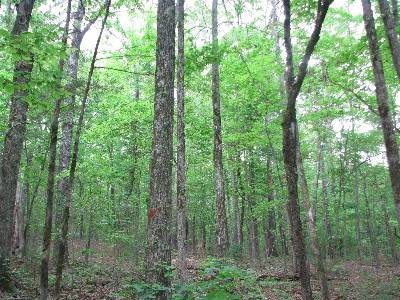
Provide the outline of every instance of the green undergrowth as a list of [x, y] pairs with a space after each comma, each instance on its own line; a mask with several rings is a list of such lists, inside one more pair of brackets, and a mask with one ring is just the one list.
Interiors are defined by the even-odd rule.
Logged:
[[158, 292], [167, 291], [170, 293], [173, 300], [184, 300], [195, 299], [210, 300], [217, 299], [221, 300], [250, 299], [263, 299], [261, 291], [256, 280], [257, 276], [255, 271], [250, 269], [243, 269], [237, 266], [231, 260], [221, 260], [211, 257], [199, 265], [196, 276], [192, 277], [188, 283], [184, 284], [175, 283], [171, 289], [166, 288], [160, 285], [141, 282], [135, 282], [125, 285], [123, 290], [119, 296], [135, 299], [155, 299]]

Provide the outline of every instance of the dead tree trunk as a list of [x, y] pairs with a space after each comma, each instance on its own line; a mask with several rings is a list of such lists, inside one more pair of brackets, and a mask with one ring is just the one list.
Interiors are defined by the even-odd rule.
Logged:
[[[25, 100], [28, 94], [28, 90], [22, 87], [30, 82], [30, 78], [33, 66], [33, 60], [21, 60], [15, 63], [14, 78], [13, 77], [14, 88], [14, 92], [11, 99], [11, 105], [8, 124], [8, 128], [4, 140], [4, 146], [1, 160], [0, 173], [0, 255], [0, 287], [6, 290], [12, 289], [12, 283], [9, 262], [12, 244], [13, 220], [15, 201], [21, 156], [26, 127], [28, 104]], [[17, 13], [16, 18], [12, 32], [12, 36], [17, 36], [29, 30], [28, 29], [35, 0], [21, 0], [17, 6]], [[20, 50], [20, 54], [25, 53], [26, 56], [30, 56], [29, 49]]]
[[363, 11], [363, 15], [369, 46], [371, 60], [375, 81], [376, 91], [376, 96], [378, 105], [378, 109], [383, 133], [387, 159], [388, 163], [393, 196], [397, 212], [397, 220], [400, 225], [400, 166], [399, 149], [394, 130], [393, 121], [389, 106], [388, 97], [388, 93], [385, 81], [383, 64], [378, 43], [373, 14], [370, 0], [362, 0]]

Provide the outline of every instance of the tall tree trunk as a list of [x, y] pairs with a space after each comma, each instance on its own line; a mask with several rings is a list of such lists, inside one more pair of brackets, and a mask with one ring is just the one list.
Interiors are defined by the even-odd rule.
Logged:
[[397, 263], [399, 262], [399, 254], [395, 235], [389, 221], [390, 221], [389, 213], [387, 207], [387, 202], [386, 198], [382, 195], [381, 198], [384, 217], [385, 228], [390, 248], [391, 255], [394, 262]]
[[191, 234], [192, 238], [191, 237], [192, 250], [192, 254], [195, 255], [196, 255], [197, 251], [196, 252], [197, 248], [196, 229], [196, 218], [197, 217], [193, 216], [192, 226], [191, 230]]
[[24, 247], [25, 242], [23, 234], [23, 226], [24, 222], [23, 215], [23, 210], [22, 206], [25, 201], [26, 195], [23, 189], [21, 182], [18, 181], [17, 184], [16, 196], [16, 200], [14, 210], [13, 230], [12, 253], [17, 256], [21, 256], [21, 251]]
[[56, 237], [54, 243], [54, 257], [58, 256], [57, 250], [59, 247], [62, 222], [63, 209], [65, 208], [68, 183], [68, 171], [70, 166], [71, 150], [73, 139], [74, 107], [77, 89], [78, 66], [80, 55], [80, 48], [83, 36], [81, 27], [85, 12], [84, 3], [85, 5], [85, 0], [78, 1], [78, 6], [76, 10], [72, 15], [73, 16], [71, 38], [71, 52], [68, 59], [66, 71], [66, 78], [67, 82], [66, 89], [70, 94], [69, 96], [63, 99], [62, 105], [66, 108], [61, 114], [62, 126], [62, 134], [60, 144], [59, 166], [58, 173], [60, 178], [57, 184], [57, 192], [55, 214], [55, 227]]
[[361, 232], [360, 219], [360, 215], [359, 190], [359, 177], [357, 171], [354, 171], [354, 197], [356, 208], [356, 212], [355, 210], [356, 216], [356, 245], [358, 258], [362, 258], [361, 247], [362, 244], [361, 239]]
[[328, 195], [327, 176], [325, 168], [324, 152], [323, 145], [321, 142], [321, 151], [320, 156], [321, 162], [320, 166], [322, 179], [322, 184], [321, 182], [322, 188], [323, 201], [324, 221], [324, 228], [326, 236], [327, 242], [327, 250], [328, 255], [332, 257], [333, 255], [333, 250], [332, 231], [330, 219], [329, 208], [329, 197]]
[[[175, 47], [175, 0], [159, 0], [157, 14], [157, 37], [155, 91], [153, 133], [151, 164], [150, 165], [150, 195], [148, 213], [147, 242], [147, 278], [148, 282], [160, 284], [168, 288], [171, 283], [167, 268], [171, 265], [171, 234], [167, 228], [171, 228], [172, 186], [173, 134], [174, 85]], [[164, 291], [157, 294], [157, 299], [168, 299], [168, 293]]]
[[67, 186], [66, 202], [64, 206], [62, 220], [61, 236], [58, 248], [56, 267], [55, 297], [54, 298], [59, 299], [61, 288], [62, 275], [64, 264], [65, 254], [67, 242], [68, 228], [69, 224], [70, 208], [72, 200], [72, 195], [75, 177], [75, 173], [77, 164], [81, 132], [83, 125], [83, 121], [86, 109], [88, 96], [89, 94], [95, 63], [101, 39], [109, 13], [111, 2], [111, 0], [108, 0], [106, 4], [105, 14], [95, 46], [87, 80], [81, 104], [80, 111], [74, 143], [73, 152], [71, 159], [71, 165], [69, 174], [69, 178]]
[[30, 229], [32, 212], [36, 197], [37, 197], [40, 184], [42, 180], [42, 174], [45, 168], [47, 156], [47, 152], [46, 152], [42, 162], [37, 181], [35, 186], [34, 187], [32, 194], [30, 194], [28, 190], [26, 194], [27, 196], [27, 205], [25, 223], [23, 234], [23, 238], [25, 242], [23, 251], [23, 255], [26, 256], [28, 251], [28, 247], [30, 240]]
[[363, 16], [368, 40], [371, 59], [375, 81], [376, 91], [376, 96], [378, 105], [378, 109], [382, 127], [390, 176], [394, 201], [396, 206], [398, 223], [400, 224], [400, 167], [399, 148], [396, 139], [391, 112], [390, 111], [388, 99], [388, 93], [385, 81], [383, 64], [377, 39], [377, 34], [375, 28], [375, 23], [370, 0], [362, 0], [363, 12]]
[[[266, 243], [265, 251], [266, 257], [277, 256], [277, 252], [275, 242], [276, 238], [275, 237], [276, 222], [275, 221], [275, 212], [273, 207], [271, 207], [267, 215], [266, 221], [264, 222], [265, 226], [265, 245]], [[269, 203], [274, 201], [273, 181], [272, 174], [271, 160], [269, 157], [267, 160], [267, 184], [268, 192], [267, 199]]]
[[241, 229], [241, 215], [239, 202], [238, 181], [238, 172], [240, 172], [240, 170], [233, 170], [232, 175], [232, 184], [233, 194], [234, 226], [234, 238], [233, 240], [235, 244], [239, 247], [241, 247], [241, 240], [242, 240], [240, 227]]
[[91, 243], [91, 242], [93, 235], [93, 212], [91, 212], [88, 227], [88, 232], [86, 245], [85, 250], [85, 263], [88, 264], [90, 255]]
[[[301, 185], [303, 194], [303, 204], [305, 209], [307, 213], [307, 221], [310, 233], [312, 249], [314, 256], [317, 261], [317, 269], [320, 282], [321, 292], [321, 298], [325, 300], [330, 300], [329, 291], [327, 278], [325, 268], [325, 264], [322, 252], [321, 251], [321, 246], [318, 237], [317, 227], [315, 219], [315, 212], [309, 202], [309, 193], [308, 186], [301, 155], [300, 147], [298, 143], [297, 152], [297, 165], [299, 170], [300, 176]], [[321, 166], [321, 161], [319, 161], [318, 165]], [[319, 160], [322, 159], [320, 155]], [[322, 149], [319, 150], [322, 151]]]
[[[28, 90], [22, 87], [30, 82], [30, 78], [33, 66], [33, 60], [21, 60], [16, 62], [13, 81], [14, 85], [14, 92], [11, 99], [11, 105], [7, 131], [5, 135], [4, 142], [3, 154], [1, 158], [0, 175], [0, 257], [0, 287], [5, 290], [12, 289], [12, 283], [9, 263], [12, 245], [13, 217], [20, 164], [22, 150], [26, 127], [28, 104], [25, 100], [28, 94]], [[29, 30], [28, 29], [35, 0], [23, 0], [18, 3], [16, 18], [12, 32], [12, 36], [17, 36]], [[29, 56], [29, 48], [23, 51]]]
[[324, 20], [332, 0], [323, 0], [318, 2], [318, 8], [313, 31], [307, 44], [305, 52], [300, 64], [297, 76], [294, 75], [293, 55], [291, 37], [291, 21], [290, 0], [283, 0], [285, 18], [284, 25], [284, 36], [286, 52], [286, 82], [287, 106], [283, 120], [283, 154], [287, 181], [289, 202], [288, 203], [289, 217], [293, 242], [293, 247], [295, 255], [298, 261], [299, 272], [302, 288], [302, 297], [306, 300], [312, 299], [312, 293], [310, 281], [309, 266], [307, 261], [305, 245], [298, 201], [298, 191], [297, 184], [298, 180], [296, 158], [296, 151], [298, 142], [297, 133], [296, 100], [307, 72], [308, 63], [318, 41]]
[[[43, 236], [43, 242], [41, 266], [40, 285], [40, 298], [43, 300], [47, 300], [48, 296], [48, 279], [51, 239], [53, 216], [54, 185], [55, 180], [56, 168], [57, 145], [58, 137], [59, 118], [61, 107], [61, 99], [56, 99], [50, 129], [49, 163], [48, 167], [47, 190], [47, 197], [45, 221]], [[67, 47], [67, 43], [70, 19], [71, 11], [71, 6], [72, 0], [67, 1], [67, 12], [66, 19], [62, 41], [64, 52]], [[59, 62], [59, 67], [61, 73], [64, 69], [64, 61], [62, 58]], [[61, 86], [61, 76], [58, 80]]]
[[387, 0], [378, 0], [379, 5], [387, 37], [389, 42], [389, 46], [391, 53], [394, 66], [399, 80], [400, 80], [400, 44], [397, 32], [396, 31], [396, 26], [395, 22], [394, 15], [391, 11], [390, 6]]
[[393, 0], [391, 1], [392, 3], [393, 16], [394, 18], [395, 29], [397, 29], [399, 24], [398, 7], [398, 0]]
[[219, 56], [218, 33], [218, 0], [212, 0], [212, 51], [213, 55], [212, 72], [212, 91], [213, 113], [214, 135], [214, 158], [215, 180], [216, 202], [216, 224], [217, 246], [217, 251], [219, 256], [224, 256], [227, 252], [229, 247], [229, 243], [226, 212], [224, 194], [225, 196], [224, 185], [223, 162], [222, 148], [221, 125], [220, 101], [219, 76]]
[[187, 271], [186, 258], [187, 254], [186, 235], [187, 214], [186, 201], [186, 170], [185, 147], [185, 119], [184, 76], [185, 63], [184, 44], [184, 0], [178, 0], [177, 21], [178, 19], [178, 59], [177, 82], [177, 115], [178, 119], [177, 124], [177, 165], [176, 169], [177, 175], [177, 207], [178, 211], [177, 220], [177, 228], [178, 258], [178, 275], [183, 282], [187, 276]]
[[374, 228], [373, 223], [373, 219], [371, 213], [367, 191], [367, 187], [366, 178], [365, 176], [362, 177], [363, 191], [364, 199], [365, 203], [366, 215], [367, 233], [369, 238], [371, 247], [371, 251], [373, 258], [376, 263], [379, 263], [379, 251]]

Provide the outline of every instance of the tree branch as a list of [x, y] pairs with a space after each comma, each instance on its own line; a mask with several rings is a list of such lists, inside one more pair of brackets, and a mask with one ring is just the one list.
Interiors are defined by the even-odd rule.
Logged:
[[154, 73], [146, 72], [135, 72], [121, 69], [109, 67], [100, 66], [96, 66], [93, 68], [100, 69], [104, 69], [113, 70], [115, 71], [127, 73], [136, 75], [149, 76], [154, 76]]

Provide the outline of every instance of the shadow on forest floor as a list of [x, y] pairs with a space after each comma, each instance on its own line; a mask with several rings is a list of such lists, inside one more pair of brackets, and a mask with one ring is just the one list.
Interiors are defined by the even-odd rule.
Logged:
[[[271, 259], [256, 265], [248, 263], [238, 263], [229, 259], [221, 261], [211, 257], [206, 258], [190, 257], [188, 261], [190, 277], [186, 285], [174, 285], [173, 299], [301, 299], [299, 282], [290, 271], [289, 259]], [[122, 249], [95, 242], [90, 255], [89, 263], [85, 263], [84, 243], [80, 241], [74, 241], [70, 246], [70, 260], [64, 276], [62, 299], [151, 299], [154, 294], [160, 287], [144, 283], [143, 266], [131, 262], [139, 257], [131, 253], [122, 255]], [[328, 264], [328, 276], [332, 299], [400, 299], [400, 266], [394, 266], [386, 262], [379, 265], [364, 264], [354, 261], [342, 261]], [[39, 257], [30, 261], [23, 261], [15, 262], [15, 275], [18, 280], [16, 293], [9, 295], [0, 295], [0, 299], [38, 299], [39, 271]], [[315, 275], [315, 270], [312, 270], [312, 284], [314, 294], [318, 300], [319, 290], [318, 280]], [[50, 276], [50, 286], [54, 285], [54, 276]]]

